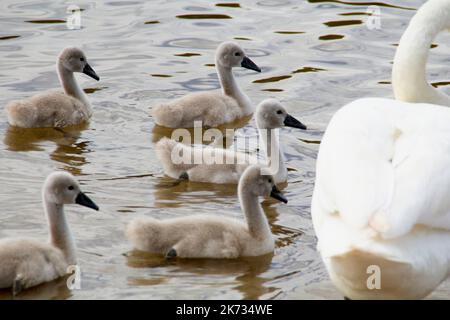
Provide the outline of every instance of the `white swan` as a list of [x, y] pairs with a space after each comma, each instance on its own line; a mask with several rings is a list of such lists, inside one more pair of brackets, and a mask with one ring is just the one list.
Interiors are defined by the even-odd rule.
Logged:
[[57, 64], [57, 70], [64, 92], [53, 90], [41, 93], [25, 100], [11, 101], [6, 107], [6, 109], [9, 125], [26, 128], [47, 127], [62, 127], [72, 125], [77, 125], [88, 121], [92, 114], [92, 109], [86, 95], [78, 85], [74, 76], [73, 72], [80, 72], [84, 73], [98, 81], [100, 79], [88, 63], [85, 55], [81, 49], [70, 47], [64, 49], [58, 57]]
[[[434, 104], [411, 103], [374, 97], [355, 101], [341, 108], [333, 117], [322, 139], [316, 166], [316, 179], [311, 208], [314, 227], [318, 238], [318, 248], [332, 281], [343, 294], [352, 299], [415, 299], [427, 296], [450, 275], [450, 199], [447, 194], [450, 189], [450, 174], [447, 168], [450, 162], [450, 109]], [[437, 34], [437, 29], [450, 28], [450, 0], [430, 0], [418, 11], [408, 30], [421, 30], [427, 34], [414, 39], [408, 38], [412, 32], [402, 39], [401, 51], [406, 41], [421, 41], [426, 38], [424, 45], [428, 48], [431, 35]], [[406, 85], [394, 80], [397, 98], [414, 101], [423, 100], [446, 105], [444, 96], [428, 88], [420, 72], [416, 68]], [[419, 78], [416, 98], [412, 98], [414, 93], [415, 75]], [[398, 53], [394, 78], [401, 68]], [[412, 56], [418, 52], [409, 52]]]
[[212, 215], [199, 215], [161, 220], [150, 218], [138, 218], [130, 222], [126, 231], [127, 237], [137, 250], [163, 254], [169, 257], [192, 258], [237, 258], [243, 256], [258, 256], [273, 252], [274, 248], [274, 239], [268, 222], [259, 202], [259, 196], [270, 196], [283, 202], [287, 203], [286, 199], [277, 188], [271, 175], [262, 175], [260, 166], [251, 166], [244, 172], [238, 186], [238, 194], [242, 209], [246, 218], [246, 223], [239, 220], [221, 216]]
[[430, 47], [435, 37], [442, 31], [450, 28], [450, 0], [430, 0], [422, 6], [411, 20], [399, 43], [394, 60], [392, 74], [392, 82], [395, 98], [399, 101], [428, 103], [446, 106], [450, 106], [450, 97], [437, 90], [427, 82], [426, 73], [426, 64]]
[[[447, 194], [450, 189], [450, 173], [447, 169], [450, 162], [450, 110], [445, 107], [427, 104], [416, 104], [376, 98], [368, 98], [353, 102], [338, 111], [331, 121], [322, 140], [317, 161], [316, 178], [311, 210], [314, 226], [318, 239], [318, 247], [332, 280], [339, 290], [352, 299], [369, 298], [423, 298], [450, 274], [450, 199]], [[372, 265], [379, 266], [381, 270], [381, 289], [369, 290], [367, 286], [367, 270]]]
[[77, 204], [98, 210], [94, 202], [81, 192], [78, 183], [71, 174], [63, 172], [55, 172], [48, 176], [44, 184], [42, 194], [49, 227], [50, 236], [48, 244], [31, 239], [23, 238], [8, 238], [0, 240], [0, 288], [13, 288], [13, 295], [18, 294], [21, 290], [54, 280], [66, 274], [68, 266], [77, 264], [76, 258], [75, 245], [63, 210], [64, 204]]
[[246, 94], [239, 89], [232, 72], [232, 68], [239, 66], [261, 72], [260, 68], [247, 57], [241, 47], [237, 44], [233, 42], [224, 42], [217, 48], [216, 55], [216, 66], [222, 88], [222, 91], [212, 91], [189, 94], [166, 104], [157, 105], [153, 109], [152, 113], [157, 125], [173, 128], [189, 128], [194, 127], [194, 121], [202, 121], [203, 126], [215, 127], [222, 124], [231, 122], [240, 118], [250, 115], [253, 111], [253, 106]]
[[[164, 168], [164, 172], [169, 176], [176, 179], [181, 177], [187, 178], [191, 181], [204, 182], [223, 184], [237, 184], [243, 172], [249, 165], [258, 163], [258, 159], [246, 153], [220, 148], [216, 148], [201, 146], [188, 146], [167, 138], [162, 138], [156, 145], [156, 153]], [[259, 104], [255, 114], [256, 122], [259, 132], [260, 139], [266, 152], [267, 165], [271, 165], [272, 160], [277, 163], [278, 170], [274, 173], [275, 183], [281, 183], [287, 181], [287, 170], [283, 153], [278, 140], [278, 134], [275, 129], [285, 126], [299, 128], [305, 130], [306, 126], [296, 119], [287, 113], [285, 108], [275, 99], [266, 99]], [[210, 158], [223, 160], [221, 163], [213, 162], [208, 162]], [[203, 160], [200, 163], [193, 161], [195, 159]], [[276, 152], [272, 158], [271, 154], [272, 150]]]

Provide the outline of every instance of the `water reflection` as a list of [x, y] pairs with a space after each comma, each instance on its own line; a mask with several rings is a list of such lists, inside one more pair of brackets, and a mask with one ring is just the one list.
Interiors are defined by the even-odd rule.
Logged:
[[217, 3], [216, 6], [221, 7], [237, 8], [240, 8], [241, 7], [239, 3]]
[[285, 90], [281, 89], [273, 88], [269, 88], [267, 89], [263, 89], [260, 91], [273, 92], [282, 92]]
[[263, 83], [276, 82], [291, 78], [293, 76], [289, 75], [281, 75], [283, 76], [278, 76], [266, 78], [255, 80], [254, 79], [253, 83]]
[[319, 37], [319, 40], [327, 41], [330, 40], [337, 40], [342, 39], [346, 36], [342, 35], [336, 34], [326, 34], [328, 35], [323, 35]]
[[0, 40], [6, 40], [15, 39], [21, 37], [18, 35], [13, 35], [9, 36], [4, 36], [0, 37]]
[[185, 14], [181, 15], [177, 15], [176, 17], [180, 19], [231, 19], [232, 17], [228, 15], [224, 14]]
[[184, 180], [177, 180], [167, 177], [162, 177], [154, 188], [154, 206], [157, 208], [174, 208], [186, 206], [187, 204], [216, 203], [222, 204], [226, 198], [236, 197], [236, 186], [234, 185], [213, 184], [196, 182], [192, 182]]
[[293, 74], [300, 73], [317, 72], [323, 71], [327, 71], [327, 70], [322, 68], [310, 67], [306, 66], [301, 68], [300, 68], [292, 72]]
[[46, 20], [32, 20], [24, 21], [28, 23], [41, 24], [51, 24], [66, 23], [66, 21], [65, 20], [53, 19], [50, 19]]
[[27, 289], [15, 297], [13, 297], [10, 289], [0, 289], [0, 300], [10, 299], [19, 300], [55, 300], [68, 299], [72, 296], [72, 292], [68, 289], [67, 284], [68, 276], [65, 276], [51, 282], [45, 283], [41, 285]]
[[90, 141], [78, 141], [82, 131], [88, 127], [88, 123], [83, 125], [69, 128], [39, 128], [27, 129], [10, 126], [7, 128], [3, 142], [9, 151], [21, 152], [32, 151], [45, 151], [44, 142], [52, 142], [56, 144], [56, 149], [49, 155], [51, 159], [60, 163], [64, 164], [63, 169], [70, 172], [75, 175], [82, 175], [82, 167], [87, 161], [85, 155], [89, 150]]
[[156, 285], [163, 284], [172, 280], [178, 274], [190, 274], [195, 276], [214, 275], [219, 275], [223, 277], [232, 277], [236, 283], [234, 289], [238, 290], [242, 295], [243, 299], [259, 299], [262, 295], [280, 289], [273, 286], [265, 286], [270, 279], [263, 276], [263, 273], [268, 270], [272, 262], [273, 254], [269, 254], [257, 257], [249, 257], [229, 260], [221, 259], [166, 259], [162, 256], [138, 251], [132, 251], [127, 254], [127, 266], [134, 268], [169, 268], [170, 278], [166, 276], [158, 276], [153, 278], [145, 277], [130, 277], [128, 280], [130, 284], [137, 285]]
[[172, 75], [164, 74], [151, 74], [152, 77], [167, 78], [173, 77]]
[[197, 53], [185, 52], [187, 53], [174, 54], [174, 56], [185, 57], [201, 56], [200, 55], [202, 54]]
[[96, 87], [84, 88], [83, 91], [87, 94], [91, 94], [97, 92], [95, 91], [100, 91], [108, 88], [109, 87], [101, 86], [100, 87]]
[[400, 9], [407, 10], [414, 10], [416, 9], [412, 8], [400, 6], [390, 4], [379, 1], [375, 1], [371, 2], [372, 1], [364, 2], [356, 2], [337, 0], [307, 0], [308, 2], [313, 3], [335, 3], [347, 5], [358, 6], [362, 6], [366, 7], [367, 6], [374, 5], [383, 7]]
[[[278, 214], [277, 209], [279, 202], [270, 198], [263, 201], [262, 206], [270, 225], [272, 233], [276, 238], [276, 248], [280, 248], [291, 245], [293, 242], [304, 233], [301, 230], [285, 226], [276, 222], [279, 220], [279, 212]], [[287, 186], [286, 184], [278, 186], [282, 189]]]
[[274, 31], [274, 33], [281, 34], [290, 35], [299, 34], [303, 34], [306, 32], [300, 31]]
[[361, 20], [342, 20], [338, 21], [332, 21], [324, 22], [323, 24], [329, 27], [338, 27], [354, 25], [363, 24], [363, 21]]

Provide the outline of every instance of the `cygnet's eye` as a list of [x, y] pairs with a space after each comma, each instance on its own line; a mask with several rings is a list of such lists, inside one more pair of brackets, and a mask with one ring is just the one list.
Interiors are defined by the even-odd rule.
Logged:
[[238, 52], [237, 52], [233, 55], [237, 56], [241, 56], [242, 55]]
[[282, 110], [278, 110], [277, 113], [278, 114], [282, 114], [284, 112]]
[[74, 190], [74, 185], [73, 187], [72, 185], [68, 187], [68, 190], [72, 190], [70, 191]]
[[268, 180], [269, 183], [272, 183], [272, 179], [270, 177]]
[[80, 61], [84, 62], [85, 60], [83, 56], [82, 58], [81, 56]]

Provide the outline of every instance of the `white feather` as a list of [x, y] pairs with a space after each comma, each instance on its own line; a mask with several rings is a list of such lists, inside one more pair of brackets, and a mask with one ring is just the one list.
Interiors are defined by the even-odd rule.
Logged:
[[[449, 275], [450, 266], [450, 172], [447, 168], [450, 164], [450, 110], [444, 107], [428, 104], [414, 104], [379, 98], [369, 98], [354, 101], [338, 111], [331, 121], [323, 138], [317, 161], [317, 174], [312, 206], [313, 223], [319, 240], [318, 247], [331, 274], [336, 277], [338, 267], [333, 259], [347, 255], [357, 251], [376, 256], [381, 260], [406, 264], [414, 277], [421, 277], [420, 281], [409, 279], [418, 286], [410, 286], [396, 298], [421, 297], [429, 292]], [[342, 285], [343, 281], [337, 280], [338, 286], [350, 297], [374, 297], [375, 293], [367, 289], [354, 291], [355, 284]], [[403, 278], [399, 276], [389, 280], [391, 286]], [[380, 297], [391, 297], [389, 291]]]

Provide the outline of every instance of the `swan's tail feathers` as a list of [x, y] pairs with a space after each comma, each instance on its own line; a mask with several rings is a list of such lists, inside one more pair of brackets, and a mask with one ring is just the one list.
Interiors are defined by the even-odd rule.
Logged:
[[147, 217], [143, 218], [137, 218], [131, 221], [128, 225], [125, 232], [128, 239], [132, 244], [138, 250], [156, 253], [164, 253], [161, 242], [162, 237], [161, 236], [162, 231], [161, 226], [159, 220], [152, 218]]
[[153, 106], [152, 115], [158, 125], [171, 128], [177, 128], [181, 126], [182, 121], [183, 117], [183, 113], [180, 109], [173, 105], [169, 104], [161, 104], [154, 107]]
[[184, 145], [173, 140], [165, 137], [163, 137], [156, 145], [155, 149], [157, 156], [162, 164], [163, 165], [165, 174], [173, 178], [178, 179], [187, 176], [187, 171], [195, 166], [192, 159], [192, 148]]
[[7, 104], [5, 108], [7, 115], [8, 121], [10, 125], [24, 128], [31, 127], [31, 124], [35, 122], [36, 118], [36, 113], [34, 109], [30, 104], [25, 101], [21, 101], [13, 101]]

